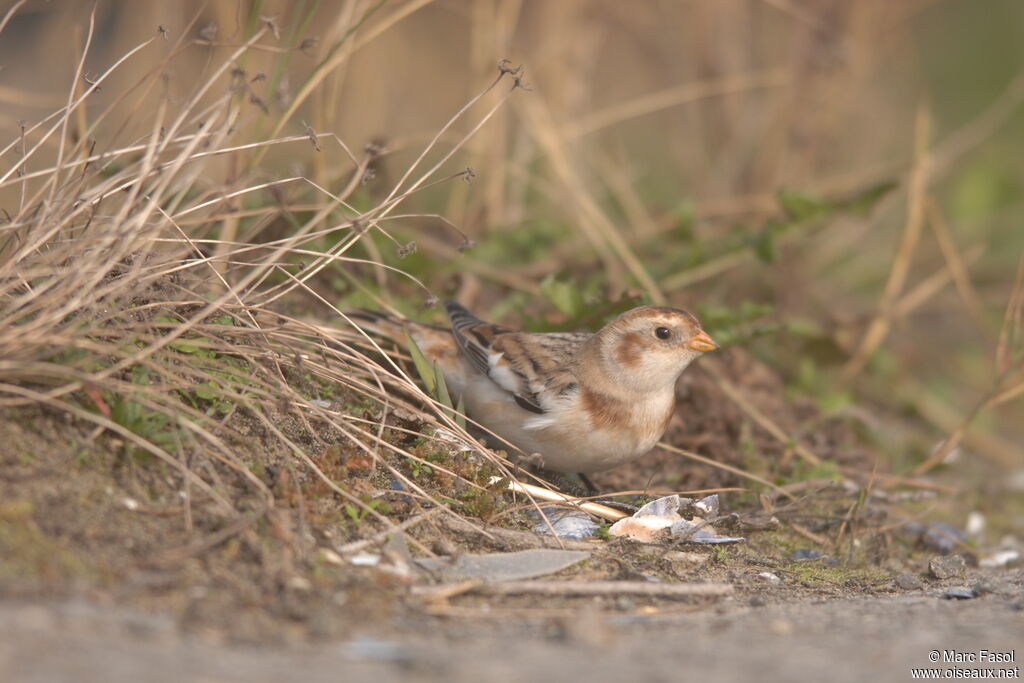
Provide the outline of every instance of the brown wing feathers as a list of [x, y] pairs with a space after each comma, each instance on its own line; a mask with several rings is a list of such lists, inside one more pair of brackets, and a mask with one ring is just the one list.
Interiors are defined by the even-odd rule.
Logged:
[[449, 301], [444, 304], [452, 323], [454, 336], [459, 347], [476, 368], [486, 375], [499, 386], [512, 394], [517, 405], [532, 412], [540, 414], [544, 413], [525, 368], [521, 367], [524, 359], [536, 369], [536, 362], [529, 354], [524, 353], [518, 339], [522, 335], [507, 328], [482, 321], [457, 302]]

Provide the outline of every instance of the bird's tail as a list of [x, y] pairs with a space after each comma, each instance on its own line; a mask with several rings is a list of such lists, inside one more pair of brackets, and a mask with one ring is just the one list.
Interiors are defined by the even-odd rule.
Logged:
[[407, 345], [408, 337], [411, 337], [427, 359], [441, 363], [444, 368], [454, 360], [455, 341], [450, 328], [411, 320], [380, 311], [365, 309], [353, 309], [345, 311], [345, 315], [363, 330], [372, 335], [393, 341], [403, 347]]
[[406, 333], [410, 326], [418, 324], [403, 318], [381, 311], [359, 308], [344, 311], [345, 316], [351, 320], [360, 328], [368, 333], [395, 341], [404, 341]]

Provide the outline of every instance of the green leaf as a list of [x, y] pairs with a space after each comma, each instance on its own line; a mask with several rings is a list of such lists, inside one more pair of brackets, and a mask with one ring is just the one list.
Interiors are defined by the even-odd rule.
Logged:
[[[221, 388], [216, 381], [210, 380], [207, 384], [196, 387], [195, 394], [200, 398], [207, 400], [213, 400], [219, 397], [217, 390]], [[209, 389], [205, 387], [211, 387]]]
[[837, 482], [842, 482], [844, 478], [838, 464], [830, 461], [825, 461], [809, 468], [802, 476], [802, 480], [827, 479]]
[[169, 347], [180, 352], [188, 354], [193, 354], [201, 350], [198, 346], [181, 341], [167, 343]]
[[465, 413], [465, 406], [463, 396], [460, 395], [456, 410], [455, 421], [459, 427], [465, 430], [467, 427]]
[[858, 215], [866, 215], [876, 206], [878, 202], [898, 186], [898, 183], [891, 181], [884, 181], [865, 190], [859, 193], [853, 197], [840, 203], [840, 208]]
[[420, 377], [424, 383], [430, 395], [434, 396], [438, 385], [437, 379], [438, 373], [436, 373], [433, 366], [426, 358], [416, 343], [406, 330], [406, 338], [408, 347], [415, 366]]
[[678, 235], [681, 239], [689, 241], [694, 239], [694, 230], [697, 222], [696, 211], [696, 207], [693, 201], [689, 200], [683, 200], [672, 210], [672, 218], [675, 225], [675, 229]]
[[434, 375], [436, 383], [436, 394], [435, 398], [448, 408], [454, 408], [453, 402], [445, 381], [444, 376], [435, 361], [432, 366], [432, 371]]
[[818, 406], [823, 413], [830, 414], [834, 414], [852, 406], [855, 404], [854, 398], [850, 392], [833, 392], [825, 394], [818, 399]]
[[542, 280], [539, 286], [541, 291], [550, 302], [563, 313], [574, 317], [580, 314], [584, 307], [584, 302], [582, 294], [578, 285], [574, 283], [560, 281], [550, 274]]
[[138, 365], [133, 366], [131, 371], [132, 383], [145, 386], [151, 385], [152, 383], [149, 370], [146, 366]]
[[778, 225], [774, 222], [769, 221], [762, 229], [759, 233], [753, 236], [749, 240], [752, 248], [759, 259], [765, 263], [772, 263], [776, 260], [778, 251], [775, 236]]
[[777, 194], [777, 200], [787, 215], [794, 220], [803, 220], [822, 215], [830, 211], [832, 207], [827, 200], [816, 194], [792, 188], [781, 188]]

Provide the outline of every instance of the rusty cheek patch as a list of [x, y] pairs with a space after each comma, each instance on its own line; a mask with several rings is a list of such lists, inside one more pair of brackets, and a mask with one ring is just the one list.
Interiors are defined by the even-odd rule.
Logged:
[[616, 358], [619, 364], [625, 367], [635, 367], [639, 364], [642, 351], [644, 347], [641, 337], [638, 333], [629, 333], [622, 338], [619, 343], [616, 352]]
[[589, 417], [591, 423], [595, 429], [610, 429], [617, 430], [629, 426], [629, 408], [621, 401], [602, 393], [596, 392], [584, 386], [581, 391], [582, 407]]

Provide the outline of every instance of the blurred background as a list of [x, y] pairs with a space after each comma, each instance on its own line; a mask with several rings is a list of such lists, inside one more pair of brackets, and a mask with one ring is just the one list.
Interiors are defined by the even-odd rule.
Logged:
[[[905, 473], [930, 471], [941, 460], [949, 477], [968, 486], [969, 505], [985, 509], [987, 496], [1024, 485], [1024, 413], [1019, 308], [1007, 315], [1023, 250], [1024, 4], [1013, 0], [708, 0], [648, 2], [514, 0], [98, 2], [92, 44], [84, 50], [93, 3], [34, 0], [21, 4], [0, 36], [0, 115], [5, 171], [15, 163], [21, 123], [37, 123], [142, 42], [152, 41], [121, 64], [90, 101], [81, 125], [147, 83], [138, 107], [106, 118], [91, 131], [98, 153], [135, 143], [152, 132], [146, 103], [181, 102], [270, 17], [279, 34], [237, 60], [251, 96], [237, 126], [239, 142], [315, 132], [334, 134], [317, 151], [306, 139], [224, 158], [200, 180], [208, 191], [225, 193], [287, 176], [304, 176], [321, 187], [340, 192], [369, 144], [386, 152], [371, 163], [349, 203], [354, 211], [378, 205], [440, 130], [423, 170], [440, 160], [480, 123], [482, 127], [438, 170], [437, 180], [472, 168], [475, 176], [431, 184], [410, 196], [382, 231], [368, 234], [355, 255], [408, 272], [427, 287], [372, 264], [325, 271], [313, 285], [337, 306], [388, 304], [411, 316], [441, 318], [422, 304], [431, 296], [459, 298], [483, 316], [544, 330], [594, 324], [621, 302], [657, 301], [693, 309], [716, 338], [746, 350], [777, 373], [789, 398], [814, 401], [822, 413], [847, 419], [888, 459], [884, 467]], [[306, 183], [246, 195], [232, 229], [243, 239], [262, 242], [289, 232], [288, 211], [307, 211], [325, 196]], [[501, 59], [521, 70], [517, 89], [509, 76], [490, 91]], [[228, 225], [211, 214], [198, 229], [221, 235]], [[229, 76], [206, 96], [211, 102], [228, 92]], [[444, 127], [462, 107], [486, 90], [461, 118]], [[17, 188], [7, 187], [0, 203], [16, 202]], [[959, 433], [935, 461], [935, 448]]]

